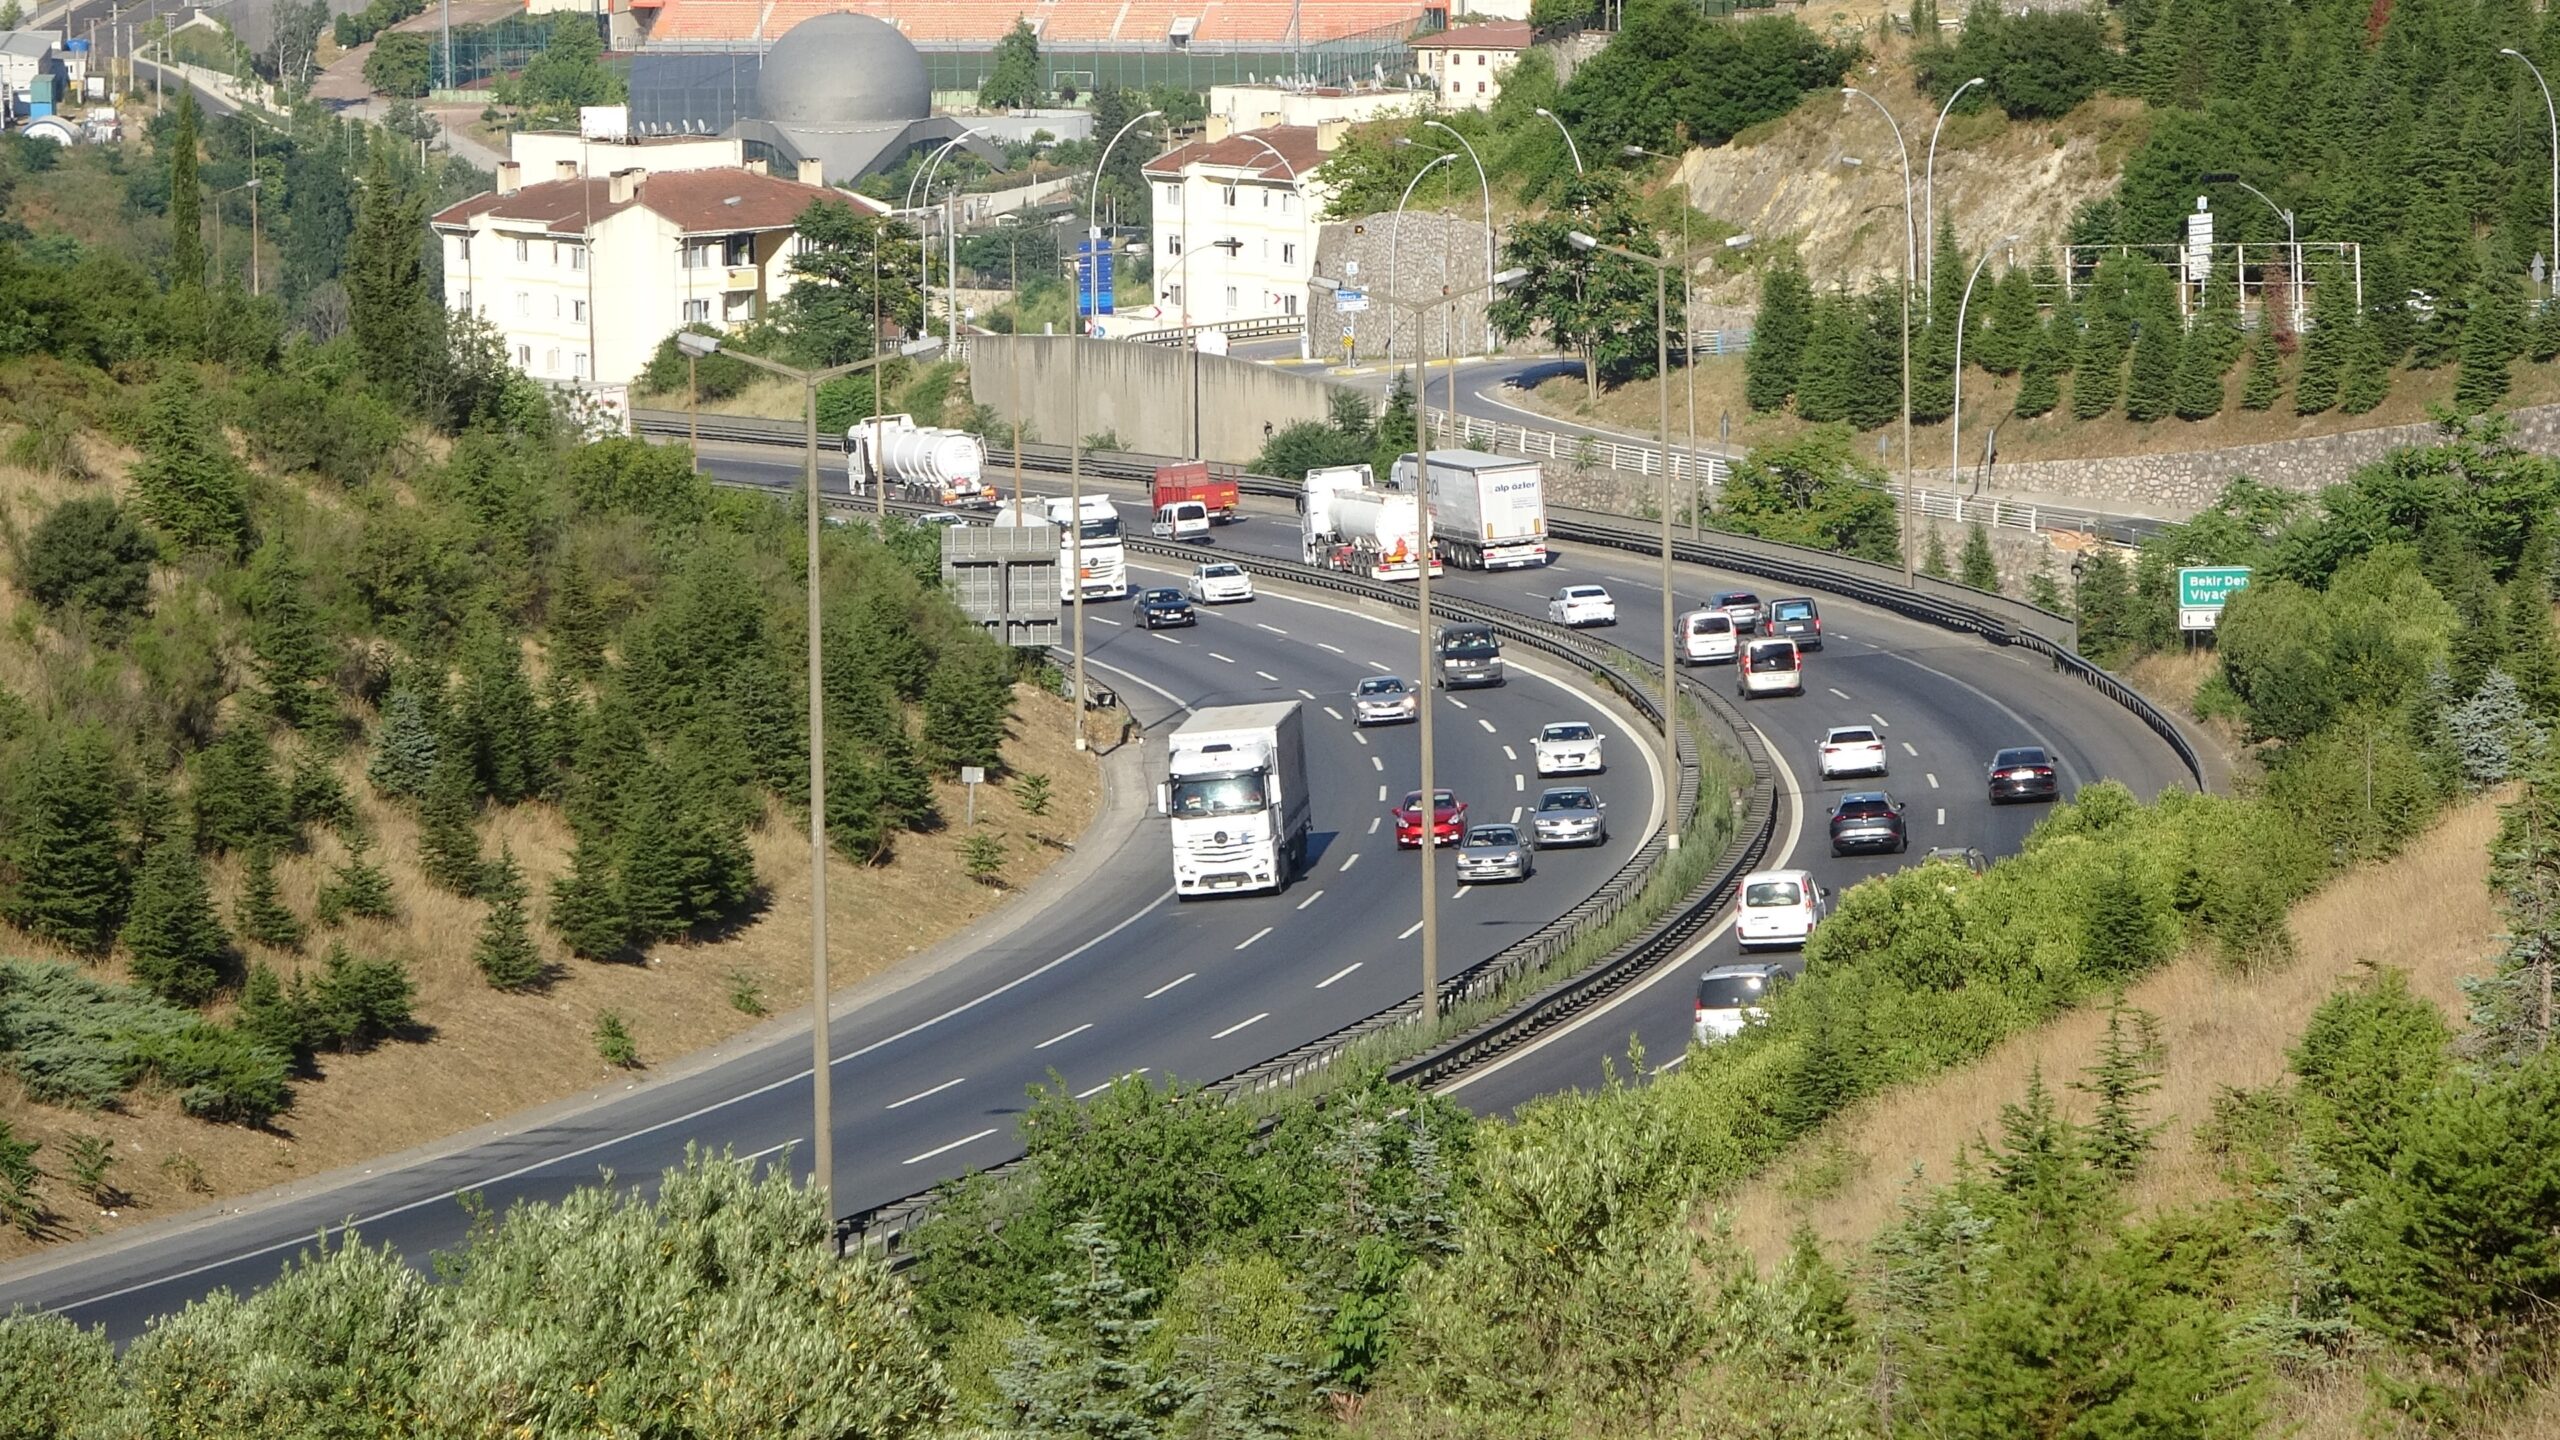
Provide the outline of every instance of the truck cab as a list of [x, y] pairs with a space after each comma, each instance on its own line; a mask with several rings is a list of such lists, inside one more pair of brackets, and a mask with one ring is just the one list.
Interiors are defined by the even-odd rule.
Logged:
[[1442, 688], [1468, 688], [1503, 685], [1506, 678], [1499, 637], [1488, 624], [1461, 623], [1440, 626], [1434, 640], [1435, 683]]
[[1158, 793], [1158, 810], [1169, 818], [1176, 895], [1180, 897], [1282, 890], [1304, 864], [1311, 827], [1311, 805], [1300, 702], [1200, 708], [1168, 738], [1166, 780]]

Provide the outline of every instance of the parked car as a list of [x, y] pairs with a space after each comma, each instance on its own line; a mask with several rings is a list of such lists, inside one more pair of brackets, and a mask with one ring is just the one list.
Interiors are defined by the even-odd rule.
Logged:
[[1581, 773], [1598, 773], [1604, 770], [1603, 746], [1605, 738], [1588, 722], [1560, 722], [1544, 725], [1533, 743], [1536, 772], [1541, 776]]
[[1733, 661], [1736, 653], [1736, 628], [1730, 616], [1719, 610], [1691, 611], [1679, 618], [1680, 661], [1691, 666], [1721, 661]]
[[1770, 962], [1746, 962], [1712, 968], [1700, 979], [1693, 1014], [1693, 1038], [1699, 1044], [1711, 1044], [1736, 1036], [1752, 1022], [1765, 1018], [1767, 1000], [1790, 976], [1786, 964]]
[[1533, 873], [1532, 844], [1516, 825], [1505, 823], [1476, 825], [1468, 831], [1457, 852], [1457, 881], [1463, 884], [1502, 880], [1524, 881]]
[[1255, 597], [1251, 577], [1239, 566], [1230, 562], [1210, 562], [1197, 565], [1185, 588], [1195, 602], [1205, 604], [1250, 601]]
[[1411, 722], [1418, 718], [1420, 691], [1398, 676], [1373, 676], [1361, 679], [1353, 695], [1355, 703], [1354, 722], [1356, 727], [1382, 723]]
[[1766, 695], [1802, 695], [1804, 691], [1804, 665], [1795, 641], [1781, 638], [1763, 638], [1750, 641], [1737, 658], [1737, 696], [1746, 700]]
[[1764, 612], [1760, 601], [1755, 594], [1745, 591], [1718, 592], [1711, 602], [1711, 608], [1723, 610], [1739, 631], [1746, 634], [1757, 633], [1764, 619]]
[[1829, 824], [1831, 852], [1835, 857], [1856, 853], [1903, 853], [1908, 849], [1908, 831], [1902, 805], [1883, 792], [1856, 792], [1843, 796], [1831, 813]]
[[1618, 622], [1614, 599], [1605, 588], [1597, 585], [1568, 585], [1556, 591], [1548, 600], [1548, 619], [1553, 623], [1575, 628], [1600, 625], [1614, 626]]
[[1945, 863], [1960, 865], [1978, 876], [1989, 869], [1987, 859], [1981, 850], [1972, 846], [1956, 847], [1941, 847], [1930, 848], [1922, 857], [1920, 864]]
[[1605, 805], [1590, 788], [1579, 786], [1549, 788], [1543, 791], [1531, 820], [1534, 843], [1541, 848], [1606, 844], [1607, 836]]
[[1738, 891], [1735, 933], [1740, 949], [1800, 948], [1817, 927], [1827, 908], [1827, 896], [1809, 872], [1800, 868], [1752, 872], [1745, 877]]
[[1788, 597], [1769, 601], [1766, 628], [1770, 634], [1787, 637], [1796, 641], [1801, 649], [1818, 651], [1823, 648], [1822, 623], [1816, 603], [1811, 597]]
[[2042, 747], [2024, 746], [2000, 749], [1992, 758], [1988, 770], [1988, 797], [1995, 805], [2010, 800], [2056, 800], [2059, 793], [2056, 765]]
[[[1435, 790], [1432, 820], [1433, 844], [1440, 845], [1456, 843], [1465, 834], [1468, 812], [1468, 804], [1456, 798], [1452, 790]], [[1408, 792], [1394, 813], [1397, 843], [1401, 848], [1420, 848], [1422, 841], [1421, 791]]]
[[1170, 626], [1192, 626], [1197, 624], [1197, 615], [1188, 599], [1179, 590], [1167, 587], [1157, 587], [1140, 590], [1133, 601], [1133, 614], [1140, 627], [1150, 630]]
[[1830, 727], [1819, 747], [1818, 760], [1821, 777], [1826, 780], [1850, 776], [1887, 774], [1889, 767], [1887, 747], [1874, 728], [1867, 726]]

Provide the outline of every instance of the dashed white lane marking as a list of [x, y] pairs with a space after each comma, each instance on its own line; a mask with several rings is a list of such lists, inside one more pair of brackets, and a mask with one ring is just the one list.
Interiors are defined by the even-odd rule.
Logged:
[[1320, 989], [1326, 988], [1346, 977], [1362, 967], [1363, 962], [1353, 962], [1317, 984], [1315, 988]]
[[1936, 812], [1936, 823], [1942, 826], [1946, 823], [1946, 812], [1944, 808], [1939, 808]]
[[1115, 628], [1122, 628], [1123, 622], [1099, 616], [1090, 616], [1086, 618], [1098, 623], [1111, 626]]
[[1374, 661], [1365, 662], [1373, 669], [1381, 673], [1391, 673], [1390, 667], [1382, 663]]
[[1515, 792], [1525, 792], [1525, 776], [1516, 772], [1514, 776], [1515, 786]]
[[[1375, 835], [1382, 826], [1382, 817], [1373, 817], [1367, 834]], [[1348, 868], [1348, 862], [1344, 868]]]
[[1295, 908], [1302, 911], [1321, 899], [1324, 893], [1323, 889], [1318, 889], [1301, 901]]
[[1506, 760], [1516, 761], [1518, 757], [1515, 748], [1509, 745], [1504, 745], [1503, 750]]
[[1179, 638], [1164, 635], [1160, 633], [1150, 632], [1153, 638], [1168, 644], [1180, 645], [1183, 643]]
[[1098, 1094], [1123, 1080], [1132, 1079], [1147, 1073], [1151, 1067], [1140, 1068], [1077, 1093], [1074, 1098], [1081, 1100]]
[[1279, 677], [1267, 671], [1258, 670], [1255, 672], [1258, 677], [1275, 684], [1279, 683]]
[[1252, 945], [1272, 932], [1273, 927], [1266, 926], [1236, 945], [1234, 949], [1239, 951]]
[[1925, 777], [1930, 788], [1939, 788], [1939, 782], [1934, 773], [1928, 773]]
[[[1297, 693], [1307, 700], [1312, 701], [1316, 698], [1311, 692], [1303, 688], [1299, 688]], [[1339, 718], [1338, 712], [1332, 712], [1328, 707], [1328, 713], [1334, 713]]]
[[1462, 710], [1471, 708], [1466, 702], [1454, 696], [1446, 696], [1447, 703]]
[[956, 1078], [888, 1105], [884, 1109], [893, 1110], [914, 1102], [943, 1092], [964, 1082], [966, 1077]]
[[1451, 897], [1452, 902], [1464, 899], [1474, 890], [1474, 886], [1460, 884], [1454, 891]]
[[1196, 976], [1196, 972], [1190, 972], [1157, 988], [1147, 993], [1141, 998], [1148, 999], [1156, 998]]
[[1214, 1040], [1224, 1039], [1268, 1017], [1269, 1012], [1262, 1012], [1248, 1019], [1213, 1034], [1210, 1038]]
[[1871, 718], [1880, 728], [1889, 728], [1891, 723], [1879, 714], [1875, 714], [1871, 712]]
[[1542, 600], [1549, 598], [1545, 592], [1529, 591], [1524, 591], [1520, 593], [1527, 594], [1530, 598]]
[[1035, 1045], [1035, 1050], [1043, 1050], [1093, 1028], [1092, 1022], [1087, 1022]]
[[1383, 758], [1373, 755], [1372, 758], [1373, 767], [1379, 771], [1383, 771]]
[[753, 1161], [775, 1153], [786, 1148], [804, 1143], [800, 1137], [796, 1137], [752, 1153], [744, 1158]]
[[1851, 698], [1846, 692], [1834, 687], [1826, 687], [1832, 695], [1840, 699], [1847, 700]]
[[1325, 713], [1330, 717], [1338, 721], [1344, 718], [1341, 711], [1329, 706], [1325, 706]]
[[1859, 641], [1862, 647], [1872, 651], [1877, 650], [1881, 648], [1877, 643], [1871, 642]]
[[1209, 652], [1213, 658], [1225, 663], [1236, 663], [1232, 658], [1214, 651]]
[[1379, 802], [1384, 803], [1388, 798], [1388, 788], [1382, 784], [1379, 788], [1378, 798]]
[[[1338, 873], [1349, 871], [1360, 857], [1360, 852], [1355, 851], [1345, 859], [1338, 869]], [[1375, 835], [1380, 822], [1374, 817], [1371, 823], [1370, 833]]]
[[1515, 825], [1519, 823], [1521, 817], [1523, 812], [1523, 807], [1518, 806], [1514, 806], [1511, 811], [1510, 822]]
[[1479, 717], [1479, 724], [1486, 733], [1497, 733], [1496, 728], [1490, 720]]
[[928, 1160], [996, 1134], [996, 1127], [989, 1127], [971, 1135], [904, 1160], [901, 1164], [912, 1165]]
[[1422, 927], [1421, 922], [1417, 921], [1397, 936], [1400, 941], [1411, 938], [1420, 931]]
[[1366, 746], [1370, 744], [1369, 737], [1363, 732], [1355, 732], [1355, 740], [1361, 745]]
[[1257, 622], [1257, 627], [1275, 635], [1285, 635], [1289, 632], [1284, 629], [1270, 625], [1266, 623]]
[[1340, 655], [1346, 653], [1341, 648], [1326, 642], [1318, 642], [1318, 648]]
[[1917, 753], [1916, 749], [1911, 743], [1906, 741], [1901, 743], [1908, 756], [1916, 758]]

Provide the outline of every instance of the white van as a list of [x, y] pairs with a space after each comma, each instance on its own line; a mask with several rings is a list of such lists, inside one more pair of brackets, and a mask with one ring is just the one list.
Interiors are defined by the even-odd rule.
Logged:
[[1745, 876], [1737, 895], [1735, 933], [1740, 948], [1745, 951], [1768, 948], [1800, 948], [1814, 932], [1827, 909], [1827, 896], [1807, 869], [1788, 869], [1753, 872]]
[[1208, 541], [1211, 531], [1211, 522], [1206, 504], [1198, 501], [1176, 501], [1158, 508], [1150, 531], [1156, 538], [1177, 541]]
[[1692, 666], [1720, 661], [1729, 662], [1735, 658], [1737, 645], [1735, 626], [1729, 615], [1718, 609], [1703, 609], [1685, 613], [1679, 619], [1680, 657], [1683, 664]]
[[1746, 700], [1765, 695], [1802, 695], [1804, 691], [1803, 662], [1796, 641], [1784, 638], [1753, 639], [1742, 651], [1737, 662], [1737, 695]]

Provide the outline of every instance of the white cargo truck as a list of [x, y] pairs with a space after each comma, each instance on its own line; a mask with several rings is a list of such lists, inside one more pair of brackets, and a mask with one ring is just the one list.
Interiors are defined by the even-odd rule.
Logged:
[[[1410, 580], [1418, 577], [1421, 553], [1419, 497], [1376, 489], [1370, 465], [1358, 465], [1313, 469], [1306, 475], [1300, 501], [1303, 557], [1307, 563], [1382, 580]], [[1431, 573], [1437, 577], [1443, 569], [1435, 554]]]
[[[1068, 497], [1020, 497], [997, 505], [992, 521], [997, 527], [1044, 523], [1058, 533], [1061, 600], [1072, 603], [1079, 599], [1114, 599], [1128, 594], [1126, 564], [1119, 517], [1108, 496], [1085, 495], [1080, 510]], [[1072, 523], [1080, 528], [1081, 540], [1068, 528]], [[1081, 585], [1077, 580], [1077, 564], [1081, 560]]]
[[[1493, 569], [1543, 566], [1548, 560], [1541, 470], [1536, 461], [1469, 450], [1438, 450], [1430, 453], [1428, 496], [1433, 512], [1433, 534], [1441, 553], [1463, 568]], [[1421, 493], [1415, 455], [1407, 452], [1394, 463], [1391, 488], [1401, 493]]]
[[993, 507], [994, 497], [984, 482], [985, 448], [980, 436], [966, 431], [917, 425], [910, 414], [897, 414], [859, 421], [845, 431], [849, 486], [854, 494], [867, 494], [869, 484], [881, 474], [908, 499], [957, 509]]
[[1198, 709], [1168, 740], [1167, 781], [1158, 793], [1159, 810], [1170, 818], [1176, 895], [1181, 896], [1283, 890], [1305, 861], [1313, 817], [1300, 701]]

